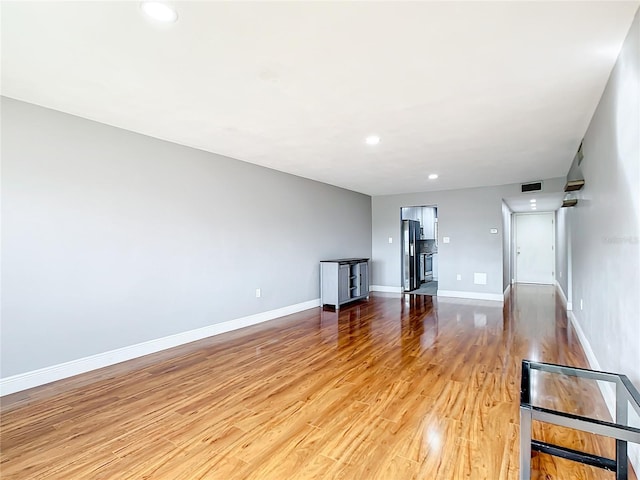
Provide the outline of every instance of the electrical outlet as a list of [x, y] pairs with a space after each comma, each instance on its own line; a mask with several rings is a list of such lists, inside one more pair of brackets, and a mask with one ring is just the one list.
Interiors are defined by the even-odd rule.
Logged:
[[443, 236], [443, 243], [447, 243], [446, 244], [450, 243], [450, 237], [445, 236], [444, 238]]
[[256, 298], [260, 298], [261, 296], [261, 290], [262, 289], [258, 288], [255, 290], [255, 294]]
[[392, 237], [388, 237], [388, 243], [391, 244], [393, 243], [393, 239]]
[[457, 274], [456, 279], [457, 277], [457, 279], [459, 282], [462, 278], [461, 274]]

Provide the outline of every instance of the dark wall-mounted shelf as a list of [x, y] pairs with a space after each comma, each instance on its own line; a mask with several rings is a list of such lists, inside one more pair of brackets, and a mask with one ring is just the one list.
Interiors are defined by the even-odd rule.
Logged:
[[581, 190], [586, 182], [583, 180], [573, 180], [567, 182], [564, 189], [565, 192], [576, 191]]

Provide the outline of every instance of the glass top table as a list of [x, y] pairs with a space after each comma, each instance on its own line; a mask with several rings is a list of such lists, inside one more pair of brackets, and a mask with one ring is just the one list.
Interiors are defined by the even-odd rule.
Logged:
[[[536, 451], [553, 455], [615, 472], [617, 480], [628, 480], [627, 442], [640, 443], [640, 393], [625, 375], [546, 363], [522, 360], [520, 413], [520, 480], [529, 480], [531, 475], [531, 452]], [[532, 420], [608, 437], [615, 439], [616, 454], [614, 459], [532, 439]], [[602, 407], [601, 391], [609, 409]]]

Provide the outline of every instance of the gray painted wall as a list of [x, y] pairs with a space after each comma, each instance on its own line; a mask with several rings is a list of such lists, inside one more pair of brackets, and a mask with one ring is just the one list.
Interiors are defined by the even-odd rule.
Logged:
[[[639, 240], [640, 192], [640, 91], [638, 80], [640, 76], [640, 28], [637, 16], [584, 139], [582, 170], [586, 184], [579, 194], [579, 204], [568, 212], [572, 231], [573, 289], [575, 315], [586, 334], [602, 367], [631, 374], [640, 386], [640, 350], [638, 346], [639, 335], [640, 247]], [[584, 302], [583, 310], [578, 307], [580, 299]]]
[[[502, 199], [520, 195], [520, 183], [500, 186], [396, 195], [372, 197], [372, 284], [387, 287], [401, 287], [400, 209], [407, 206], [432, 205], [438, 207], [439, 290], [445, 290], [487, 294], [503, 294], [503, 252]], [[565, 178], [556, 178], [543, 181], [543, 192], [561, 192], [565, 183]], [[487, 285], [477, 285], [473, 283], [473, 272], [487, 273]], [[451, 237], [449, 245], [442, 242], [445, 236]], [[498, 228], [498, 234], [490, 234], [490, 228]], [[458, 272], [463, 280], [456, 280]], [[393, 238], [393, 243], [388, 243], [389, 236]]]
[[[319, 298], [319, 260], [330, 257], [371, 256], [371, 197], [213, 154], [181, 146], [6, 98], [2, 100], [2, 378], [180, 332]], [[255, 298], [255, 288], [262, 288], [262, 299]]]
[[[588, 340], [601, 369], [627, 374], [636, 387], [640, 387], [640, 133], [640, 14], [637, 13], [620, 55], [586, 133], [583, 146], [584, 157], [581, 168], [586, 184], [579, 194], [579, 203], [567, 213], [571, 247], [573, 312]], [[635, 466], [640, 469], [640, 449], [634, 449]]]
[[567, 222], [568, 208], [561, 208], [556, 212], [555, 219], [556, 230], [555, 233], [555, 241], [556, 253], [555, 262], [556, 280], [569, 302], [571, 301], [568, 285], [569, 275], [568, 261], [569, 237], [569, 232]]
[[512, 224], [512, 213], [505, 201], [502, 201], [502, 239], [503, 273], [502, 287], [504, 291], [510, 285], [512, 276], [512, 254], [511, 250], [512, 238], [511, 228]]

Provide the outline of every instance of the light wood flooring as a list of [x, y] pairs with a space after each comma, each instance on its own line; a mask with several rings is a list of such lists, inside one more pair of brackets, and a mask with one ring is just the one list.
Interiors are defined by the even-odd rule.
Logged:
[[[314, 309], [13, 395], [2, 399], [0, 476], [3, 480], [18, 479], [225, 479], [449, 480], [518, 479], [520, 361], [525, 358], [588, 368], [585, 357], [552, 286], [516, 286], [505, 308], [496, 303], [380, 294], [336, 312]], [[609, 417], [596, 385], [571, 380], [540, 379], [536, 396], [543, 403], [605, 418]], [[614, 474], [538, 453], [532, 461], [533, 479], [614, 479]], [[535, 437], [614, 457], [614, 442], [556, 427], [534, 424]]]

